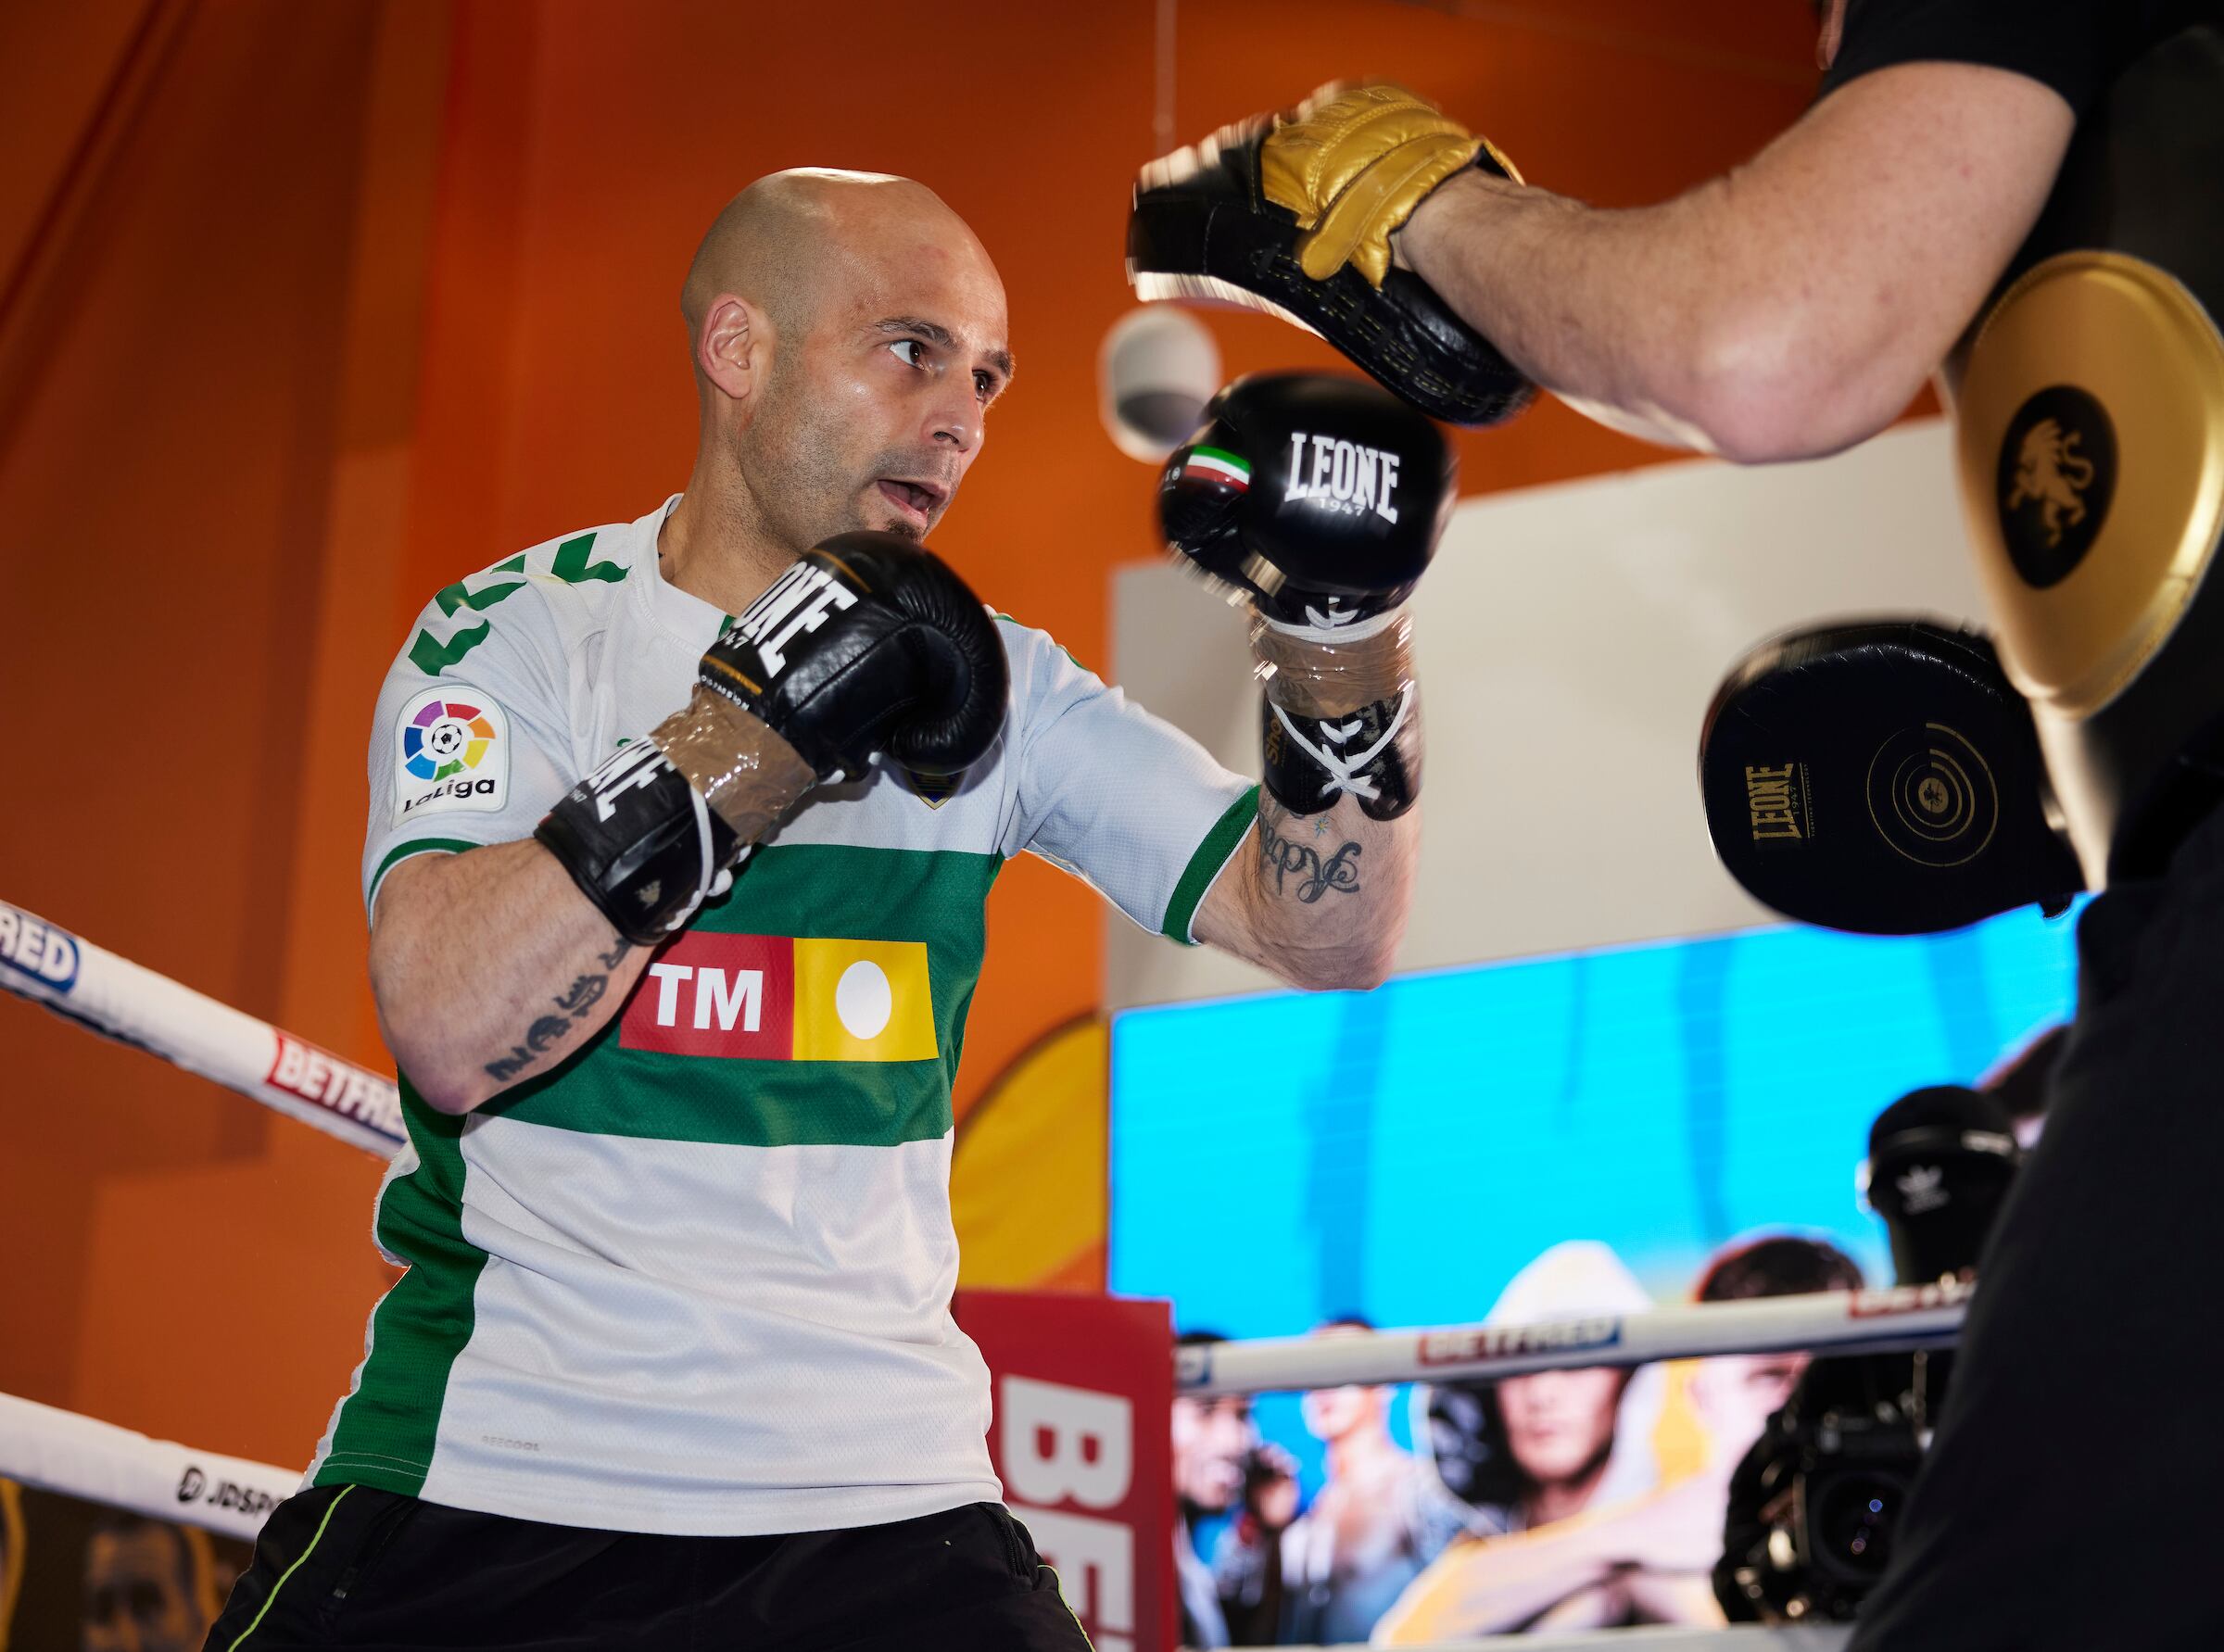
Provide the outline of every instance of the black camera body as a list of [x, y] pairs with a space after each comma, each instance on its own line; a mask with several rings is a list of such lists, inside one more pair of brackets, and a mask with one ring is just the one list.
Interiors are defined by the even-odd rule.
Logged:
[[1815, 1360], [1732, 1476], [1725, 1525], [1725, 1551], [1712, 1576], [1716, 1597], [1732, 1621], [1849, 1620], [1882, 1575], [1905, 1499], [1927, 1447], [1952, 1355], [1916, 1352]]

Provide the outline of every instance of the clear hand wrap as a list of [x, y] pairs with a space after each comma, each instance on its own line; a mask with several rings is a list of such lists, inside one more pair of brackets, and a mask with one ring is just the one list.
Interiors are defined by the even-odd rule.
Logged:
[[742, 846], [752, 845], [769, 833], [777, 821], [816, 782], [814, 772], [790, 745], [756, 716], [699, 684], [687, 705], [658, 725], [649, 737], [733, 832]]
[[1417, 682], [1412, 662], [1410, 617], [1402, 607], [1337, 628], [1295, 627], [1256, 617], [1249, 636], [1262, 690], [1262, 743], [1265, 785], [1276, 800], [1296, 815], [1322, 813], [1345, 796], [1355, 798], [1369, 817], [1384, 821], [1404, 813], [1419, 799], [1422, 749]]

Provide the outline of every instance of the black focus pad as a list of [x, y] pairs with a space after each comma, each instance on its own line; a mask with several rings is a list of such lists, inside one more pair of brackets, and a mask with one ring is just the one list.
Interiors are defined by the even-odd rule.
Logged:
[[1708, 711], [1700, 742], [1700, 774], [1709, 832], [1725, 866], [1750, 893], [1788, 918], [1870, 935], [1926, 933], [1955, 928], [2031, 902], [2054, 909], [2084, 887], [2076, 857], [2047, 819], [2045, 775], [2031, 716], [1984, 636], [1907, 620], [1838, 624], [1775, 638], [1753, 651], [1727, 676]]
[[756, 715], [790, 744], [820, 777], [863, 773], [876, 750], [930, 776], [957, 774], [984, 755], [1001, 730], [1008, 700], [1008, 666], [994, 620], [958, 575], [932, 553], [896, 534], [859, 531], [834, 536], [805, 553], [704, 654], [699, 680]]
[[[1306, 276], [1295, 250], [1299, 230], [1294, 213], [1266, 199], [1260, 185], [1259, 147], [1273, 125], [1269, 117], [1225, 128], [1204, 144], [1178, 151], [1145, 169], [1134, 190], [1127, 240], [1127, 270], [1131, 285], [1144, 299], [1186, 298], [1239, 305], [1276, 315], [1320, 336], [1387, 387], [1432, 417], [1472, 427], [1498, 423], [1525, 409], [1535, 388], [1490, 342], [1459, 317], [1428, 284], [1406, 270], [1392, 268], [1379, 291], [1348, 264], [1322, 282]], [[1474, 164], [1494, 175], [1506, 176], [1485, 147]]]
[[1457, 496], [1458, 459], [1437, 425], [1371, 385], [1344, 376], [1293, 372], [1247, 376], [1225, 387], [1207, 407], [1198, 436], [1172, 455], [1162, 473], [1158, 498], [1161, 531], [1169, 545], [1205, 573], [1248, 592], [1268, 619], [1325, 627], [1380, 612], [1403, 601], [1427, 566]]

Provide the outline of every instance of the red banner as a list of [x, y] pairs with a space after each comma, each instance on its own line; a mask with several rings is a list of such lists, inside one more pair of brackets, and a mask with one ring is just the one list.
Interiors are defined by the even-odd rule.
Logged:
[[981, 1350], [992, 1375], [994, 1410], [988, 1443], [1011, 1510], [1028, 1528], [1044, 1560], [1058, 1570], [1066, 1595], [1100, 1652], [1163, 1652], [1176, 1644], [1171, 1470], [1172, 1335], [1169, 1303], [1068, 1294], [964, 1292], [955, 1298], [955, 1316]]

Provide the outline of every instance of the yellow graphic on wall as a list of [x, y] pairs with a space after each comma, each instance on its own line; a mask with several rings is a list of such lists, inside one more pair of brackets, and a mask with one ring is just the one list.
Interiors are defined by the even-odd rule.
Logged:
[[1010, 1064], [957, 1129], [952, 1176], [953, 1214], [960, 1246], [960, 1284], [974, 1288], [1104, 1290], [1107, 1211], [1108, 1028], [1093, 1015], [1069, 1022], [1042, 1038]]

